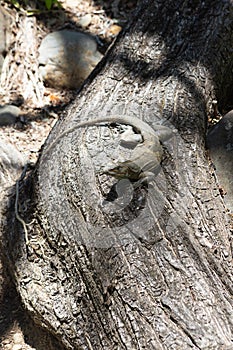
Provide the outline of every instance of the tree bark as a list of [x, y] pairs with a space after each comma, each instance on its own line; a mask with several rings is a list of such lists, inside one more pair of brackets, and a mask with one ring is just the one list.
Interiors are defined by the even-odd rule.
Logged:
[[[28, 225], [29, 244], [25, 246], [25, 233], [20, 222], [13, 220], [14, 208], [9, 216], [10, 231], [6, 231], [5, 249], [8, 262], [25, 307], [36, 321], [54, 335], [66, 349], [227, 349], [233, 348], [232, 325], [233, 321], [232, 288], [231, 223], [207, 158], [205, 147], [206, 116], [211, 112], [212, 99], [218, 99], [220, 108], [227, 107], [232, 96], [232, 68], [233, 18], [232, 1], [214, 0], [185, 0], [149, 1], [140, 1], [134, 19], [120, 35], [115, 44], [88, 80], [71, 106], [49, 136], [35, 170], [25, 181], [19, 194], [19, 204], [26, 204], [27, 208], [20, 214]], [[164, 145], [164, 157], [160, 173], [152, 183], [134, 190], [129, 182], [123, 183], [125, 192], [116, 199], [113, 184], [118, 181], [106, 175], [98, 175], [97, 170], [110, 161], [121, 132], [118, 127], [98, 126], [84, 130], [78, 129], [55, 142], [61, 133], [75, 125], [76, 121], [117, 114], [133, 115], [142, 119], [151, 125], [164, 124], [177, 129], [176, 135]], [[48, 148], [55, 141], [54, 147]]]

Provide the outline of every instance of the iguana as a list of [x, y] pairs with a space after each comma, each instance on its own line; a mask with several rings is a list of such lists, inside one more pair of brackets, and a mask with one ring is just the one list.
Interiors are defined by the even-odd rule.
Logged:
[[139, 180], [143, 181], [145, 180], [149, 181], [153, 179], [155, 175], [159, 172], [163, 151], [161, 143], [171, 138], [174, 134], [173, 130], [165, 126], [157, 125], [154, 129], [145, 122], [135, 116], [117, 115], [112, 115], [81, 122], [78, 123], [69, 129], [60, 134], [45, 150], [45, 154], [51, 150], [63, 137], [79, 128], [87, 127], [97, 125], [104, 123], [117, 123], [132, 126], [134, 130], [142, 136], [142, 141], [133, 149], [131, 158], [126, 161], [120, 162], [114, 167], [104, 170], [102, 172], [117, 178], [127, 178], [134, 181]]

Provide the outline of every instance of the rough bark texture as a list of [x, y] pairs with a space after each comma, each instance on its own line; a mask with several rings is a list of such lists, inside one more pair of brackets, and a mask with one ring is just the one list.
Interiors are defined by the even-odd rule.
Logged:
[[163, 169], [154, 182], [133, 191], [129, 184], [125, 183], [124, 206], [120, 198], [115, 199], [111, 186], [116, 180], [103, 175], [95, 176], [97, 170], [110, 159], [119, 135], [119, 129], [105, 126], [89, 128], [68, 134], [46, 153], [44, 148], [35, 172], [28, 178], [20, 192], [20, 204], [26, 203], [28, 208], [21, 215], [28, 224], [29, 246], [25, 246], [25, 236], [20, 223], [15, 220], [5, 244], [8, 260], [24, 305], [37, 323], [46, 328], [68, 349], [233, 349], [232, 263], [230, 234], [231, 228], [225, 207], [206, 158], [204, 143], [207, 113], [210, 109], [212, 99], [217, 97], [221, 107], [226, 105], [231, 97], [232, 71], [233, 17], [232, 1], [216, 0], [168, 0], [164, 1], [142, 1], [134, 20], [121, 35], [102, 63], [79, 94], [76, 100], [50, 135], [47, 145], [54, 141], [60, 133], [69, 128], [77, 121], [106, 115], [123, 114], [135, 115], [152, 125], [163, 123], [177, 128], [178, 132], [166, 145]]

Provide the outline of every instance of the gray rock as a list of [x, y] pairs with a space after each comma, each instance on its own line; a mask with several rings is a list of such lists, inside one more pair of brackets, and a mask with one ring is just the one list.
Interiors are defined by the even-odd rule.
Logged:
[[20, 113], [20, 109], [18, 107], [11, 105], [6, 105], [4, 106], [0, 106], [0, 126], [4, 126], [14, 124], [16, 121], [16, 119]]
[[23, 155], [16, 149], [16, 147], [11, 144], [3, 143], [5, 142], [0, 141], [0, 161], [2, 165], [6, 168], [13, 168], [17, 170], [22, 168], [25, 164], [25, 159]]
[[212, 160], [216, 170], [216, 175], [218, 179], [219, 184], [222, 188], [225, 193], [224, 198], [226, 205], [231, 212], [233, 212], [233, 110], [225, 115], [219, 122], [210, 129], [207, 135], [207, 146], [210, 152], [210, 156]]
[[219, 146], [223, 146], [227, 149], [232, 149], [233, 151], [233, 110], [232, 110], [225, 114], [223, 118], [209, 130], [207, 137], [207, 143], [209, 147], [214, 148], [218, 148]]
[[11, 185], [19, 175], [21, 172], [23, 167], [26, 163], [26, 159], [23, 156], [13, 145], [5, 143], [0, 141], [0, 190], [2, 190], [6, 187]]
[[96, 42], [90, 35], [82, 33], [66, 30], [59, 31], [48, 34], [42, 41], [39, 51], [39, 59], [40, 71], [45, 82], [51, 86], [57, 88], [78, 88], [83, 82], [102, 58], [102, 54], [98, 51]]

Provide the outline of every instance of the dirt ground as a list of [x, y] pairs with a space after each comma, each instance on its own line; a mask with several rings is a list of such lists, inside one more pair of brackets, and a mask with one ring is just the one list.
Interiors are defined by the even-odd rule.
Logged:
[[[17, 123], [11, 126], [0, 127], [0, 141], [13, 144], [27, 159], [34, 163], [36, 162], [40, 149], [53, 126], [64, 111], [65, 107], [76, 97], [76, 91], [58, 90], [45, 87], [38, 72], [38, 47], [43, 37], [49, 32], [65, 28], [74, 29], [93, 34], [98, 38], [99, 49], [103, 54], [115, 38], [121, 29], [128, 22], [136, 6], [137, 0], [114, 0], [110, 1], [72, 0], [60, 1], [61, 8], [54, 7], [51, 11], [45, 11], [42, 0], [35, 1], [29, 5], [30, 1], [12, 1], [0, 1], [1, 5], [11, 17], [11, 41], [9, 50], [6, 57], [1, 78], [0, 91], [0, 105], [11, 104], [19, 106], [22, 114], [18, 117]], [[20, 303], [20, 299], [5, 266], [1, 263], [0, 268], [0, 349], [9, 350], [27, 350], [31, 349], [46, 350], [50, 348], [49, 344], [50, 340], [45, 333], [36, 327], [24, 312]], [[34, 340], [26, 335], [32, 327], [34, 331]]]

